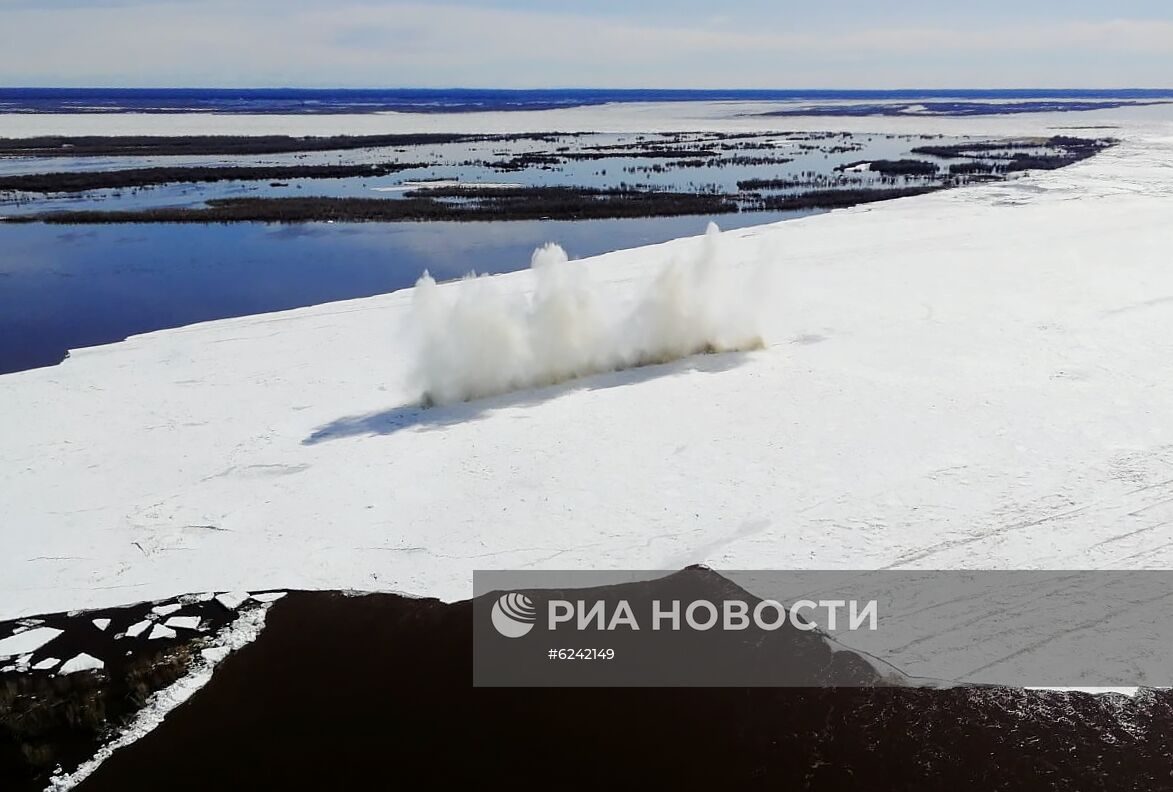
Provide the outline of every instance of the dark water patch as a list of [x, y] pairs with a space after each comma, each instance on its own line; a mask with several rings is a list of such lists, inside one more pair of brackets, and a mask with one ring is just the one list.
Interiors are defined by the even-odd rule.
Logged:
[[[450, 604], [387, 594], [348, 596], [326, 592], [294, 592], [273, 606], [261, 637], [222, 663], [211, 681], [150, 734], [110, 758], [78, 788], [82, 791], [147, 789], [204, 790], [229, 784], [242, 789], [320, 790], [381, 785], [459, 788], [482, 786], [486, 777], [507, 779], [514, 788], [569, 786], [744, 789], [1059, 790], [1133, 790], [1166, 788], [1173, 765], [1166, 736], [1173, 727], [1173, 692], [1144, 690], [1135, 698], [1001, 688], [550, 688], [472, 688], [474, 601]], [[811, 667], [867, 671], [844, 658], [803, 652]], [[785, 639], [776, 637], [759, 648], [760, 660], [794, 661]], [[697, 581], [720, 601], [723, 579]]]

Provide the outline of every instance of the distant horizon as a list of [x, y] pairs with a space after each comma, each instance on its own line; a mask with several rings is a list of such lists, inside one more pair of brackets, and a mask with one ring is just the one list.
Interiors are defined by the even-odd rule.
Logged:
[[0, 88], [0, 112], [9, 115], [50, 114], [248, 114], [252, 115], [359, 114], [383, 112], [434, 114], [559, 110], [615, 104], [681, 104], [697, 102], [776, 103], [774, 114], [788, 112], [786, 104], [820, 115], [837, 114], [850, 105], [861, 115], [923, 113], [958, 115], [986, 115], [990, 106], [1002, 103], [1004, 112], [1041, 112], [1051, 110], [1083, 110], [1168, 103], [1173, 101], [1172, 89], [1056, 89], [1050, 88], [1004, 89], [807, 89], [485, 88], [340, 88], [60, 87]]
[[231, 86], [227, 85], [139, 85], [129, 86], [107, 85], [0, 85], [0, 91], [293, 91], [316, 92], [348, 91], [465, 92], [538, 93], [542, 92], [685, 93], [763, 93], [874, 94], [878, 95], [915, 93], [919, 95], [994, 93], [1020, 94], [1033, 92], [1054, 93], [1084, 93], [1090, 95], [1127, 92], [1173, 94], [1173, 87], [1137, 86], [1097, 87], [1071, 86], [995, 87], [943, 87], [931, 88], [912, 86], [893, 88], [831, 88], [809, 87], [744, 88], [735, 87], [713, 88], [574, 86], [517, 87], [456, 85], [431, 87], [427, 86], [394, 85], [366, 86], [347, 85], [325, 86], [270, 85]]

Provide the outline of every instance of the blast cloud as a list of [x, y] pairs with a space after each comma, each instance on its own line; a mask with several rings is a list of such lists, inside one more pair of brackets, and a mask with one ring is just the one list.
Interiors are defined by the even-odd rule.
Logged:
[[425, 405], [449, 404], [522, 389], [546, 386], [587, 375], [667, 362], [696, 354], [751, 350], [764, 346], [759, 328], [763, 293], [762, 262], [732, 262], [715, 224], [710, 223], [697, 254], [668, 262], [637, 295], [626, 294], [619, 285], [593, 283], [582, 264], [570, 261], [562, 248], [552, 243], [535, 250], [531, 262], [537, 283], [532, 295], [501, 287], [494, 278], [470, 276], [457, 283], [441, 287], [426, 273], [414, 286], [413, 323], [416, 334], [416, 373]]

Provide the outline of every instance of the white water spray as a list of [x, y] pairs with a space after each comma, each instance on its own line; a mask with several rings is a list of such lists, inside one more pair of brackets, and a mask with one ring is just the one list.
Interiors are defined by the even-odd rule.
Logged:
[[752, 350], [763, 346], [759, 323], [763, 298], [763, 261], [731, 261], [715, 224], [710, 223], [698, 252], [689, 257], [671, 260], [636, 294], [625, 293], [620, 285], [596, 283], [582, 263], [569, 261], [562, 248], [552, 243], [535, 250], [531, 262], [537, 284], [531, 295], [502, 288], [495, 278], [470, 276], [457, 283], [440, 286], [426, 273], [414, 286], [413, 325], [417, 333], [416, 374], [426, 404], [448, 404], [517, 390], [546, 386], [587, 375], [673, 361], [694, 354]]

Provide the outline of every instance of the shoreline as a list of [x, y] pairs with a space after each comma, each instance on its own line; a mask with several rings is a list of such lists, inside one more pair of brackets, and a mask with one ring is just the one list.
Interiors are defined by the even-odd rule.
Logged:
[[[649, 539], [663, 521], [724, 514], [737, 521], [768, 513], [811, 552], [800, 559], [782, 551], [754, 556], [758, 565], [824, 564], [848, 551], [862, 564], [890, 564], [931, 551], [943, 535], [958, 541], [930, 554], [937, 564], [956, 564], [965, 548], [996, 569], [1026, 551], [1042, 563], [1092, 565], [1110, 561], [1105, 532], [1126, 531], [1135, 518], [1097, 524], [1094, 511], [1065, 519], [1081, 541], [1051, 546], [1045, 534], [1005, 548], [968, 533], [994, 520], [982, 504], [1010, 502], [1018, 515], [1047, 515], [1037, 501], [1062, 482], [1109, 498], [1122, 484], [1100, 475], [1104, 440], [1087, 447], [1080, 435], [1022, 452], [1005, 449], [994, 432], [976, 438], [947, 416], [975, 412], [1003, 432], [1037, 433], [1045, 393], [1050, 423], [1069, 415], [1096, 421], [1110, 406], [1096, 353], [1018, 305], [1007, 315], [1005, 288], [1045, 290], [1047, 312], [1067, 304], [1078, 327], [1121, 305], [1144, 302], [1165, 275], [1142, 254], [1162, 236], [1169, 145], [1165, 137], [1130, 136], [1108, 154], [1059, 171], [723, 233], [733, 251], [774, 250], [785, 275], [788, 295], [766, 329], [767, 348], [731, 371], [709, 374], [662, 366], [645, 382], [627, 372], [545, 390], [527, 411], [536, 433], [582, 451], [478, 478], [447, 469], [431, 432], [396, 428], [393, 407], [414, 402], [407, 349], [385, 339], [407, 337], [411, 291], [192, 325], [77, 351], [61, 365], [1, 376], [0, 393], [22, 422], [5, 421], [3, 455], [20, 498], [11, 503], [13, 522], [31, 530], [25, 554], [4, 564], [6, 615], [116, 603], [131, 589], [152, 596], [220, 585], [381, 588], [459, 598], [483, 531], [495, 536], [502, 564], [532, 563], [547, 545], [522, 526], [544, 525], [557, 535], [564, 563], [587, 564]], [[522, 477], [551, 485], [586, 474], [575, 460], [592, 457], [617, 431], [632, 449], [633, 464], [665, 474], [666, 443], [701, 443], [753, 461], [748, 470], [776, 471], [765, 481], [704, 477], [678, 504], [592, 471], [623, 496], [603, 515], [613, 522], [606, 537], [545, 502], [501, 502]], [[813, 481], [808, 473], [862, 443], [885, 444], [892, 430], [917, 449], [904, 468], [873, 468], [852, 500], [836, 507], [836, 483]], [[508, 432], [515, 402], [501, 397], [430, 413], [462, 443], [481, 443], [473, 462], [493, 468], [491, 449], [524, 441]], [[445, 491], [416, 503], [362, 475], [340, 483], [325, 473], [334, 465], [379, 471], [399, 458], [417, 459], [409, 476], [449, 478], [468, 495], [453, 502]], [[1103, 342], [1136, 358], [1124, 383], [1145, 393], [1157, 371], [1151, 324], [1140, 309], [1113, 315]], [[697, 237], [585, 259], [592, 281], [633, 284], [667, 258], [695, 248]], [[852, 504], [902, 528], [900, 537], [859, 544], [870, 535], [826, 529], [826, 519], [850, 524]], [[279, 553], [260, 526], [276, 524], [335, 561], [324, 568]], [[653, 566], [716, 540], [704, 532], [617, 556]], [[873, 499], [892, 486], [932, 501], [956, 497], [965, 508], [947, 514]], [[425, 551], [358, 552], [390, 508], [403, 546]], [[369, 417], [368, 430], [311, 446], [301, 442], [343, 416]], [[460, 526], [467, 506], [486, 521], [476, 532], [423, 530], [442, 495], [450, 526]], [[928, 476], [958, 454], [964, 448], [968, 466], [981, 469], [980, 486]], [[745, 419], [789, 436], [785, 453], [747, 440], [735, 427]], [[681, 404], [681, 415], [652, 434], [636, 430], [664, 399]], [[166, 538], [210, 521], [234, 530], [188, 538], [186, 553], [169, 552]], [[851, 431], [828, 438], [806, 418], [834, 409]], [[929, 359], [912, 396], [889, 372]], [[89, 561], [24, 561], [54, 555], [59, 540], [84, 548]], [[148, 556], [112, 536], [128, 529], [161, 544]], [[498, 289], [532, 289], [532, 274], [521, 271], [491, 278]], [[582, 437], [565, 411], [599, 414], [602, 428]], [[183, 470], [155, 457], [162, 438], [189, 456]], [[43, 463], [59, 466], [51, 496], [33, 475]], [[1136, 444], [1132, 423], [1110, 422], [1120, 444]], [[349, 540], [322, 534], [319, 525], [350, 521]], [[89, 464], [126, 473], [98, 487]], [[249, 468], [289, 470], [294, 479], [250, 477]], [[29, 589], [46, 574], [64, 582], [60, 592]], [[168, 506], [145, 526], [141, 508], [162, 498]], [[224, 470], [224, 456], [234, 447], [236, 473], [201, 480]], [[910, 409], [933, 418], [929, 424], [905, 425]], [[1137, 254], [1126, 278], [1117, 263], [1128, 250]], [[725, 555], [726, 563], [748, 562], [735, 545]], [[941, 282], [942, 260], [961, 287]], [[59, 514], [44, 514], [44, 499], [60, 501]], [[994, 391], [985, 370], [991, 366], [1002, 373]], [[72, 454], [53, 451], [70, 438]], [[1050, 375], [1075, 368], [1081, 377]], [[1023, 270], [1028, 255], [1041, 263]]]
[[80, 210], [0, 217], [0, 224], [52, 224], [219, 223], [252, 222], [280, 224], [314, 222], [464, 222], [544, 220], [563, 221], [717, 215], [799, 210], [843, 208], [955, 188], [941, 184], [898, 188], [871, 188], [812, 191], [795, 195], [758, 197], [745, 207], [737, 202], [745, 197], [719, 193], [687, 193], [663, 191], [607, 190], [544, 187], [517, 189], [491, 188], [475, 203], [449, 203], [423, 196], [394, 199], [309, 197], [303, 198], [237, 198], [208, 200], [207, 207], [181, 207], [132, 210]]
[[0, 137], [0, 157], [45, 157], [166, 156], [208, 156], [295, 153], [349, 150], [377, 147], [407, 147], [451, 143], [545, 139], [552, 134], [567, 135], [574, 133], [521, 132], [496, 134], [444, 133], [400, 133], [357, 135], [343, 134], [312, 136], [272, 135], [137, 135]]

